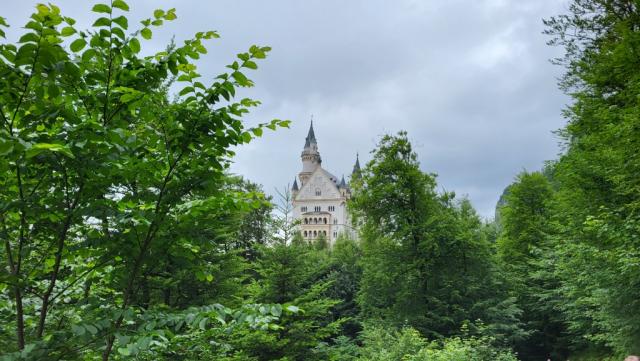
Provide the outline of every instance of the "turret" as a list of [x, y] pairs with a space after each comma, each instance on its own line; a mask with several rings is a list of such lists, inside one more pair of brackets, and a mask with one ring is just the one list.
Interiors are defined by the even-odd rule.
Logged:
[[345, 180], [344, 175], [343, 175], [341, 180], [339, 184], [338, 183], [338, 188], [340, 192], [341, 196], [346, 197], [349, 193], [350, 195], [350, 190]]
[[356, 157], [356, 161], [354, 165], [351, 177], [351, 179], [355, 179], [360, 178], [361, 174], [361, 170], [359, 160], [359, 154], [357, 153]]
[[304, 148], [301, 157], [303, 165], [303, 168], [299, 175], [302, 185], [306, 183], [313, 172], [320, 166], [322, 161], [319, 153], [314, 131], [313, 126], [313, 121], [311, 121], [310, 129], [306, 138]]
[[294, 182], [291, 191], [292, 191], [292, 195], [293, 199], [295, 199], [299, 191], [299, 188], [297, 182], [297, 180], [294, 176]]

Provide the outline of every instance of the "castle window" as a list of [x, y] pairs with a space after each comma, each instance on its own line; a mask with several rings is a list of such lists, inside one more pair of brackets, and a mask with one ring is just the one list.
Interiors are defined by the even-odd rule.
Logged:
[[314, 218], [314, 224], [317, 224], [318, 223], [318, 219], [316, 218]]
[[305, 206], [301, 207], [301, 212], [307, 212], [307, 208], [308, 207]]
[[326, 236], [327, 235], [327, 231], [323, 231], [323, 235]]
[[304, 237], [307, 237], [307, 231], [304, 231]]
[[327, 218], [324, 218], [324, 224], [327, 224]]
[[336, 238], [337, 238], [337, 231], [334, 231], [333, 233], [333, 237]]
[[315, 195], [317, 196], [321, 196], [321, 190], [318, 188], [316, 188], [315, 191]]
[[313, 231], [313, 236], [316, 237], [317, 235], [317, 231]]
[[330, 211], [335, 211], [335, 206], [329, 206], [328, 209]]
[[320, 212], [321, 210], [321, 206], [315, 206], [314, 209], [315, 212]]
[[308, 224], [308, 220], [306, 217], [304, 220], [304, 224]]
[[333, 222], [333, 224], [337, 225], [338, 224], [338, 220], [336, 219], [334, 219]]

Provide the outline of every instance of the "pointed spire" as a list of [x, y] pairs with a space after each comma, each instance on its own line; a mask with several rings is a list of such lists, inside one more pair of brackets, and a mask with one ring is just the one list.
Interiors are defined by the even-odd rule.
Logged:
[[339, 188], [343, 188], [346, 187], [346, 182], [343, 174], [342, 177], [341, 181], [339, 185]]
[[356, 161], [353, 168], [352, 175], [353, 176], [359, 176], [361, 170], [359, 160], [359, 155], [357, 152]]
[[297, 180], [294, 176], [294, 182], [292, 188], [293, 191], [297, 191], [299, 190], [297, 182]]
[[306, 136], [305, 148], [309, 148], [312, 143], [317, 143], [313, 127], [313, 116], [311, 116], [311, 123], [307, 137]]

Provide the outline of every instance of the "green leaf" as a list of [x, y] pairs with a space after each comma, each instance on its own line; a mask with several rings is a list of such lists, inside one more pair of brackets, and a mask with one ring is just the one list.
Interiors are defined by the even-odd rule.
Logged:
[[92, 335], [96, 335], [98, 333], [98, 329], [94, 326], [90, 324], [86, 324], [85, 327]]
[[18, 43], [25, 43], [30, 42], [37, 43], [39, 42], [39, 38], [37, 34], [33, 33], [28, 33], [24, 35], [18, 40]]
[[139, 49], [141, 49], [139, 40], [136, 38], [132, 38], [129, 42], [129, 46], [132, 52], [137, 53], [141, 50]]
[[256, 63], [252, 61], [245, 61], [243, 65], [245, 67], [250, 69], [254, 69], [254, 70], [258, 68]]
[[125, 40], [126, 37], [123, 30], [121, 28], [117, 27], [113, 27], [111, 30], [113, 35], [115, 35], [122, 40]]
[[131, 355], [131, 350], [129, 348], [125, 347], [121, 347], [117, 349], [120, 354], [124, 356], [128, 356]]
[[148, 40], [151, 39], [152, 35], [152, 33], [150, 29], [145, 27], [141, 31], [141, 35], [144, 39]]
[[206, 317], [199, 321], [198, 327], [202, 330], [205, 330], [206, 328], [206, 326], [209, 320], [207, 317]]
[[270, 311], [273, 316], [280, 317], [282, 312], [282, 306], [278, 304], [276, 305], [271, 306], [271, 310]]
[[195, 273], [196, 278], [200, 281], [204, 281], [205, 277], [204, 271], [203, 273], [202, 270], [197, 270]]
[[60, 153], [70, 158], [74, 158], [74, 156], [70, 149], [65, 146], [61, 144], [49, 143], [37, 143], [28, 148], [26, 152], [26, 158], [32, 158], [40, 154], [45, 151], [56, 152]]
[[171, 8], [166, 14], [164, 18], [169, 21], [174, 20], [178, 17], [176, 16], [175, 12], [176, 8]]
[[108, 27], [111, 25], [111, 21], [110, 19], [105, 17], [101, 17], [94, 22], [92, 26], [95, 27]]
[[251, 130], [256, 137], [258, 137], [262, 136], [263, 132], [262, 128], [252, 128]]
[[92, 9], [93, 12], [100, 13], [111, 13], [111, 9], [108, 5], [104, 4], [96, 4]]
[[70, 48], [73, 52], [77, 52], [81, 50], [86, 46], [86, 41], [82, 38], [78, 38], [80, 39], [77, 39], [71, 43]]
[[124, 103], [126, 103], [136, 100], [140, 97], [138, 94], [134, 93], [125, 93], [120, 97], [120, 101]]
[[68, 27], [64, 27], [61, 31], [61, 36], [66, 37], [71, 35], [77, 32], [76, 31], [74, 28], [67, 26]]
[[86, 63], [88, 63], [96, 54], [96, 53], [95, 49], [90, 48], [83, 52], [82, 57], [82, 61]]
[[296, 306], [290, 305], [286, 307], [286, 310], [293, 313], [297, 313], [301, 310]]
[[243, 85], [248, 83], [248, 80], [246, 76], [240, 72], [236, 71], [237, 72], [232, 73], [232, 77], [240, 84]]
[[190, 86], [182, 89], [179, 93], [180, 97], [181, 96], [185, 95], [194, 91], [194, 87]]
[[128, 19], [124, 16], [119, 16], [117, 17], [112, 19], [113, 22], [117, 24], [122, 28], [126, 30], [127, 28], [128, 30]]
[[72, 325], [72, 331], [75, 335], [82, 336], [85, 332], [86, 331], [84, 327], [76, 325]]
[[242, 139], [245, 143], [249, 143], [251, 141], [252, 137], [250, 133], [246, 132], [243, 132], [245, 133], [242, 133]]
[[13, 146], [12, 142], [8, 141], [3, 141], [5, 142], [0, 142], [0, 156], [3, 156], [9, 154], [13, 150]]
[[124, 11], [129, 11], [130, 9], [128, 5], [125, 1], [121, 0], [115, 0], [112, 3], [112, 7], [120, 9]]
[[156, 9], [155, 11], [154, 9], [154, 17], [157, 19], [163, 17], [165, 13], [164, 10], [160, 9]]

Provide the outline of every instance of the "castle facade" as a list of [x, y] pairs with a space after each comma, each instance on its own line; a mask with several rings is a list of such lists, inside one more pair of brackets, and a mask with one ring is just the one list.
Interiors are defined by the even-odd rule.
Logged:
[[[311, 241], [323, 236], [331, 246], [341, 234], [356, 239], [357, 233], [351, 223], [347, 208], [347, 202], [351, 196], [351, 190], [344, 177], [340, 179], [322, 167], [322, 160], [319, 152], [312, 121], [301, 156], [302, 164], [302, 170], [294, 181], [292, 189], [293, 215], [294, 220], [298, 221], [298, 229], [305, 240]], [[360, 168], [359, 159], [356, 155], [356, 160], [351, 177], [359, 176]]]

